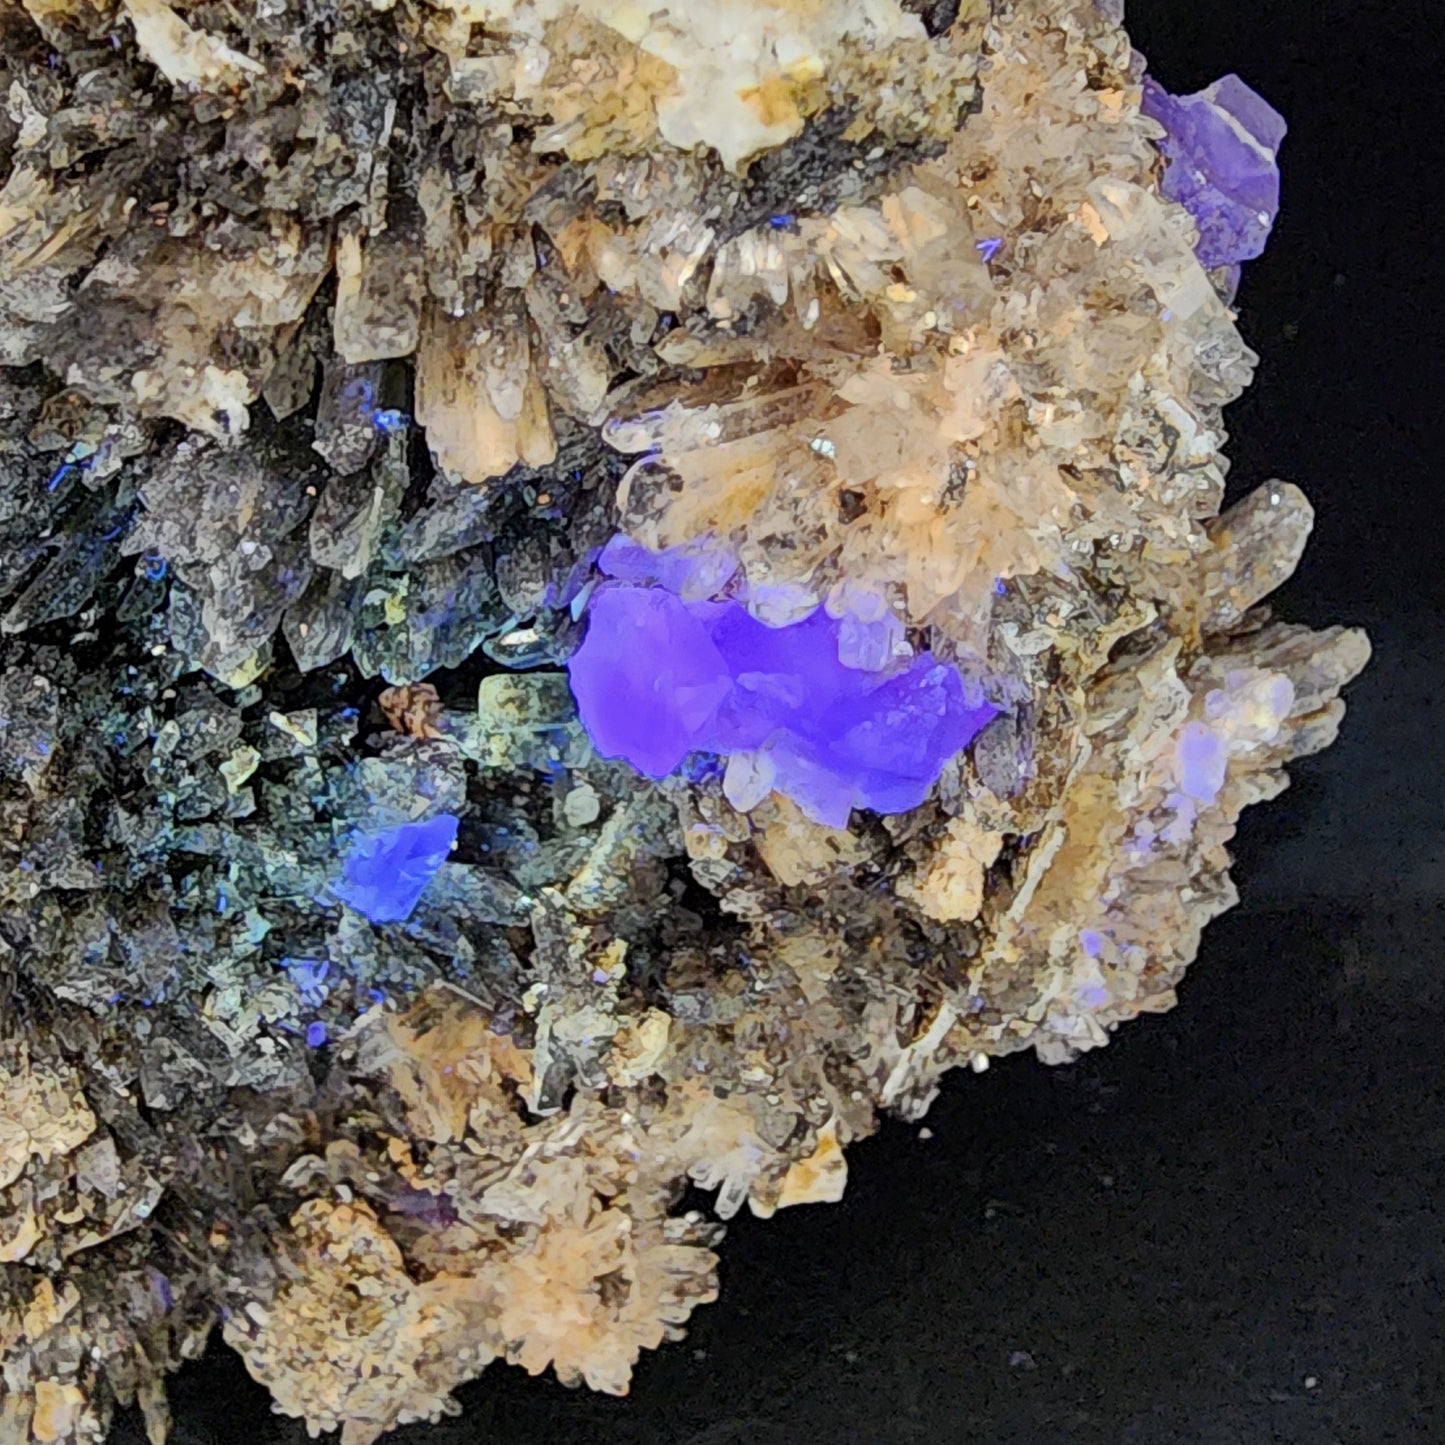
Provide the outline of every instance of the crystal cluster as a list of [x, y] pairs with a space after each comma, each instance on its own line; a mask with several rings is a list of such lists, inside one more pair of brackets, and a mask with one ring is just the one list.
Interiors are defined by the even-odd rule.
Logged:
[[848, 1147], [888, 1112], [919, 1117], [947, 1071], [1025, 1049], [1062, 1064], [1140, 1013], [1168, 1008], [1206, 922], [1232, 902], [1226, 847], [1241, 809], [1285, 787], [1284, 764], [1333, 740], [1366, 639], [1277, 621], [1263, 601], [1295, 568], [1313, 519], [1296, 487], [1268, 480], [1225, 509], [1224, 411], [1253, 375], [1231, 301], [1278, 210], [1281, 118], [1236, 77], [1176, 99], [1146, 76], [1112, 6], [1088, 0], [738, 0], [696, 7], [600, 0], [0, 0], [0, 1251], [0, 1442], [99, 1442], [117, 1403], [139, 1405], [155, 1441], [168, 1433], [165, 1378], [219, 1329], [284, 1412], [356, 1445], [455, 1408], [450, 1391], [498, 1360], [612, 1393], [715, 1292], [720, 1223], [679, 1203], [692, 1185], [719, 1219], [841, 1197]]
[[[772, 793], [792, 799], [812, 820], [843, 829], [854, 807], [889, 813], [907, 812], [925, 801], [946, 765], [998, 711], [985, 701], [969, 706], [958, 669], [937, 663], [926, 653], [896, 667], [892, 648], [869, 647], [878, 622], [833, 619], [820, 607], [795, 622], [773, 627], [760, 621], [738, 600], [687, 601], [664, 586], [627, 586], [602, 588], [588, 605], [588, 634], [568, 665], [582, 723], [603, 757], [621, 757], [652, 778], [665, 778], [693, 751], [728, 756], [722, 791], [730, 804], [745, 813]], [[606, 571], [672, 571], [674, 559], [619, 567], [614, 548], [600, 559]], [[895, 626], [896, 645], [904, 648], [901, 626]]]

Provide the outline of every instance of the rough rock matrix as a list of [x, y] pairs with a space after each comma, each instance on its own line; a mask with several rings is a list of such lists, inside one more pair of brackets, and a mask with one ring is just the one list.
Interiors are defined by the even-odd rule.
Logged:
[[1183, 98], [1146, 77], [1112, 0], [718, 0], [694, 7], [630, 0], [0, 0], [0, 1443], [101, 1441], [115, 1403], [139, 1402], [154, 1441], [168, 1432], [165, 1377], [220, 1328], [283, 1411], [355, 1445], [455, 1408], [450, 1391], [498, 1359], [620, 1394], [636, 1361], [715, 1295], [719, 1223], [683, 1201], [692, 1185], [720, 1218], [841, 1197], [847, 1147], [891, 1112], [921, 1116], [947, 1070], [1023, 1049], [1062, 1064], [1138, 1013], [1168, 1008], [1206, 922], [1233, 902], [1226, 848], [1241, 809], [1285, 787], [1284, 763], [1333, 740], [1366, 639], [1277, 622], [1262, 602], [1295, 568], [1313, 518], [1297, 488], [1271, 480], [1225, 510], [1222, 410], [1252, 379], [1231, 302], [1278, 209], [1282, 119], [1237, 76]]

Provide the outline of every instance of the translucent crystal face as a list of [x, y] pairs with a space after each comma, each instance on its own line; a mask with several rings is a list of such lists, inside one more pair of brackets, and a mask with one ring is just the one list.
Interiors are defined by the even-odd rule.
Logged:
[[1287, 129], [1284, 118], [1236, 75], [1229, 75], [1195, 95], [1174, 98], [1152, 79], [1145, 80], [1142, 112], [1160, 123], [1167, 132], [1160, 146], [1168, 162], [1161, 183], [1162, 193], [1189, 209], [1199, 227], [1198, 256], [1206, 267], [1234, 266], [1261, 255], [1280, 208], [1280, 176], [1276, 158]]
[[380, 834], [357, 838], [346, 857], [342, 879], [331, 886], [336, 896], [375, 923], [402, 922], [410, 917], [423, 892], [445, 861], [456, 840], [459, 822], [455, 816], [444, 814], [425, 822], [403, 825]]

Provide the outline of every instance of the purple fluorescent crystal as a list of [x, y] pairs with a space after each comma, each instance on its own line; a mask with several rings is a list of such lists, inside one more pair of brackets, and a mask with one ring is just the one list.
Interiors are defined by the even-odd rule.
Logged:
[[280, 960], [280, 964], [293, 978], [303, 998], [309, 1003], [318, 1004], [324, 1000], [328, 991], [325, 981], [329, 972], [329, 962], [324, 959], [286, 957]]
[[427, 821], [407, 824], [356, 839], [345, 862], [342, 880], [331, 886], [336, 896], [375, 923], [400, 922], [408, 919], [428, 884], [446, 860], [458, 832], [458, 818], [444, 813]]
[[1227, 776], [1228, 750], [1222, 739], [1203, 723], [1191, 722], [1181, 732], [1177, 746], [1177, 755], [1181, 788], [1186, 795], [1207, 806], [1212, 805]]
[[789, 797], [817, 821], [843, 827], [854, 806], [887, 813], [907, 810], [924, 801], [946, 762], [960, 751], [999, 710], [984, 701], [969, 702], [959, 671], [924, 654], [887, 673], [846, 666], [839, 658], [840, 623], [820, 608], [791, 626], [767, 627], [734, 601], [686, 602], [664, 588], [611, 585], [600, 588], [591, 601], [587, 637], [568, 665], [582, 723], [603, 756], [620, 757], [654, 779], [671, 774], [691, 752], [751, 757], [752, 775]]
[[730, 671], [703, 624], [682, 600], [662, 588], [613, 587], [600, 588], [590, 603], [588, 635], [569, 663], [571, 684], [584, 724], [595, 745], [605, 757], [624, 757], [641, 772], [658, 779], [673, 772], [688, 753], [699, 749], [732, 685]]
[[1161, 124], [1167, 132], [1159, 146], [1168, 163], [1162, 182], [1163, 194], [1189, 209], [1201, 233], [1196, 253], [1205, 267], [1233, 266], [1262, 254], [1280, 207], [1280, 177], [1276, 156], [1287, 129], [1284, 118], [1236, 75], [1227, 76], [1195, 95], [1173, 97], [1151, 78], [1144, 80], [1143, 113]]

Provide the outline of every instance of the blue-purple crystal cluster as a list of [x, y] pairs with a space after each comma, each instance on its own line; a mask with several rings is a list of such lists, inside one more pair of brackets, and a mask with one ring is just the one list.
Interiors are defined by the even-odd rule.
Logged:
[[400, 922], [409, 918], [431, 880], [445, 862], [458, 834], [459, 819], [444, 813], [427, 821], [401, 825], [377, 834], [356, 838], [347, 856], [341, 880], [331, 886], [335, 895], [375, 923]]
[[1144, 83], [1142, 111], [1166, 129], [1159, 146], [1168, 163], [1160, 188], [1167, 197], [1187, 207], [1199, 228], [1198, 256], [1205, 267], [1235, 267], [1262, 254], [1280, 208], [1280, 175], [1276, 156], [1288, 128], [1282, 116], [1240, 78], [1232, 73], [1195, 95], [1173, 96], [1150, 77]]
[[848, 611], [837, 617], [821, 606], [787, 626], [767, 626], [738, 601], [697, 595], [700, 589], [715, 592], [736, 570], [723, 553], [701, 549], [654, 554], [625, 541], [604, 551], [600, 564], [614, 579], [599, 586], [589, 602], [587, 635], [568, 667], [581, 719], [598, 750], [658, 779], [673, 773], [691, 753], [722, 755], [729, 759], [725, 786], [732, 801], [748, 807], [772, 790], [789, 797], [814, 821], [844, 827], [854, 807], [894, 814], [915, 807], [927, 797], [944, 767], [999, 710], [969, 691], [959, 670], [926, 654], [867, 658], [878, 666], [860, 668], [859, 618]]

